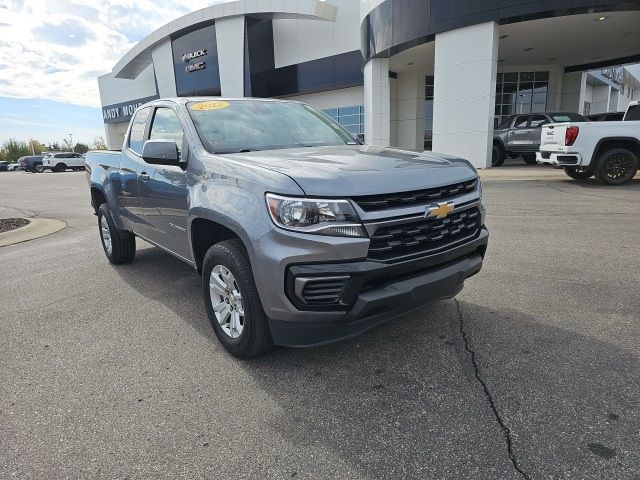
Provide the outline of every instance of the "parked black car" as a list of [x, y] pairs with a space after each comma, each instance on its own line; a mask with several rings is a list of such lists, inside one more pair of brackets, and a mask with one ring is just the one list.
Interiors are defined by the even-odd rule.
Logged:
[[587, 118], [591, 121], [622, 121], [626, 112], [622, 112], [608, 112], [596, 114], [588, 115]]
[[514, 115], [509, 116], [494, 129], [492, 160], [492, 166], [501, 166], [507, 157], [523, 157], [526, 164], [536, 164], [536, 153], [539, 149], [542, 126], [551, 123], [576, 122], [589, 122], [587, 118], [577, 113], [563, 112], [547, 112], [541, 113]]
[[8, 166], [9, 162], [4, 161], [0, 161], [0, 171], [6, 171], [8, 170]]
[[22, 169], [26, 171], [34, 173], [43, 171], [42, 166], [42, 161], [43, 155], [37, 155], [35, 156], [29, 156], [21, 157], [18, 161]]

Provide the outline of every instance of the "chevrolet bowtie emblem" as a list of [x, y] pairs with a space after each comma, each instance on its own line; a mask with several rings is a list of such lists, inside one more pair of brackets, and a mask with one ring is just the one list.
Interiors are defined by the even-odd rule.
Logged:
[[451, 201], [446, 202], [439, 202], [436, 204], [432, 204], [426, 207], [425, 214], [425, 218], [432, 218], [443, 219], [447, 217], [453, 211], [455, 207], [455, 203]]

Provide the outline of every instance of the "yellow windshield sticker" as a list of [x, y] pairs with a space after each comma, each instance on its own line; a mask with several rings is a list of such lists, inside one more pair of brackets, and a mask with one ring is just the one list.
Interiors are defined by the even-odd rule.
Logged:
[[230, 104], [226, 101], [208, 101], [204, 102], [201, 102], [190, 105], [190, 109], [199, 111], [206, 110], [215, 110], [227, 108]]

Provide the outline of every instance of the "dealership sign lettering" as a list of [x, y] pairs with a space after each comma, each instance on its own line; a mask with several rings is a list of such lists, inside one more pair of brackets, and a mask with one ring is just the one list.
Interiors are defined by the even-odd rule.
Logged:
[[[182, 54], [181, 58], [184, 63], [188, 63], [192, 60], [207, 55], [207, 49], [202, 49]], [[195, 71], [202, 70], [206, 68], [206, 62], [200, 60], [199, 62], [191, 64], [186, 65], [185, 70], [188, 74]]]
[[181, 58], [183, 62], [187, 63], [191, 60], [200, 57], [207, 55], [207, 49], [203, 49], [188, 53], [184, 53]]
[[102, 107], [103, 115], [103, 119], [104, 123], [116, 123], [128, 121], [136, 110], [142, 105], [147, 102], [159, 98], [155, 95], [153, 96], [147, 97], [117, 104], [105, 106]]
[[205, 62], [199, 62], [197, 63], [188, 65], [185, 67], [185, 71], [189, 73], [194, 71], [201, 70], [206, 68], [206, 66]]

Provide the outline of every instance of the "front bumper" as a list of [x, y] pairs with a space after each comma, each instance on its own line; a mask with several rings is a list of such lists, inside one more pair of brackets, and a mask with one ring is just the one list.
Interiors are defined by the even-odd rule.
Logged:
[[540, 164], [548, 164], [556, 167], [573, 166], [578, 166], [582, 164], [582, 159], [581, 154], [569, 152], [568, 153], [558, 152], [540, 151], [536, 153], [536, 161]]
[[[354, 337], [377, 325], [439, 300], [453, 297], [462, 289], [464, 280], [480, 271], [488, 240], [488, 231], [483, 227], [476, 238], [459, 246], [425, 257], [393, 263], [368, 260], [347, 261], [335, 263], [311, 263], [288, 265], [284, 272], [285, 284], [283, 293], [287, 301], [272, 305], [268, 300], [264, 306], [269, 319], [274, 344], [287, 346], [314, 346]], [[294, 295], [295, 278], [349, 277], [342, 297], [345, 301], [339, 306], [306, 307], [299, 305]]]

